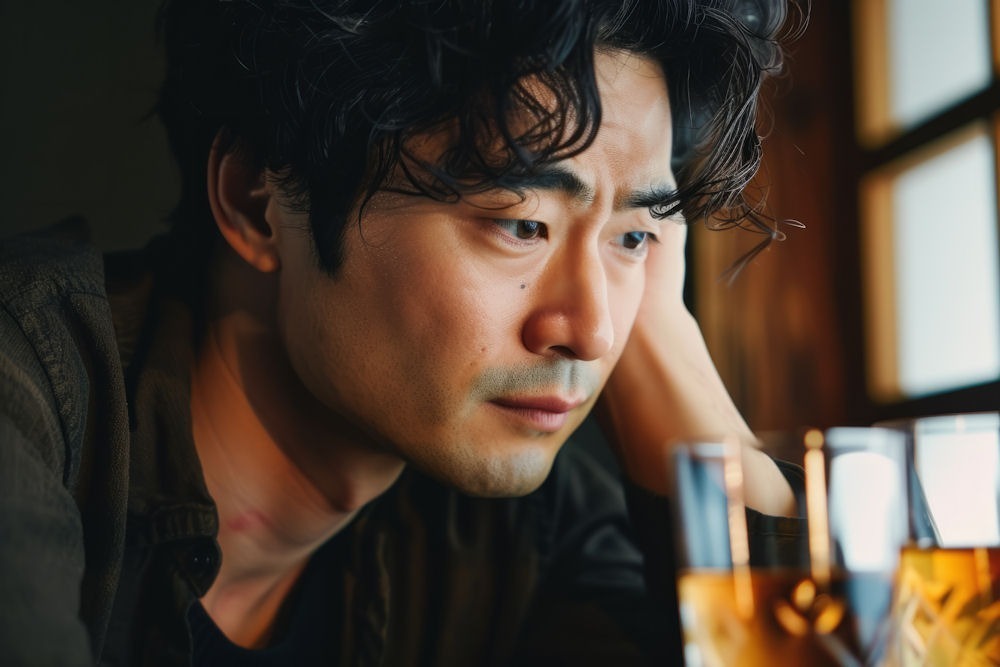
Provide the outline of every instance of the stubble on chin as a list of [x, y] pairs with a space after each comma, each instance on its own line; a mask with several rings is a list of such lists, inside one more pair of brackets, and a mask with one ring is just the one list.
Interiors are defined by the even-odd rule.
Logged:
[[[536, 490], [547, 478], [552, 466], [558, 447], [553, 446], [551, 450], [533, 447], [501, 456], [482, 457], [471, 468], [464, 470], [460, 481], [454, 485], [464, 493], [479, 497], [516, 497], [526, 495]], [[560, 442], [559, 447], [564, 443]]]

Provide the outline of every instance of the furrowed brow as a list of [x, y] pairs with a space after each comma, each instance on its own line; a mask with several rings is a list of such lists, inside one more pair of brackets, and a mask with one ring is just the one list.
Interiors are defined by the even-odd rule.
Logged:
[[513, 186], [516, 190], [535, 190], [561, 192], [575, 199], [585, 203], [592, 203], [596, 196], [593, 186], [585, 182], [576, 174], [570, 170], [558, 165], [546, 165], [536, 169], [529, 173], [518, 176]]
[[[595, 188], [571, 170], [557, 164], [543, 166], [527, 174], [519, 175], [513, 185], [514, 190], [535, 190], [561, 192], [583, 203], [592, 203], [596, 197]], [[673, 182], [666, 182], [633, 191], [618, 199], [615, 204], [616, 210], [642, 208], [649, 209], [653, 212], [658, 209], [667, 210], [679, 203], [677, 188]]]

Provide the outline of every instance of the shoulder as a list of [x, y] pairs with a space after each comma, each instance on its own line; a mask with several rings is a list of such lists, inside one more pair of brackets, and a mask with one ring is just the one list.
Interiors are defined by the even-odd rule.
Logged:
[[62, 301], [67, 294], [80, 293], [98, 296], [103, 295], [103, 260], [100, 252], [88, 243], [87, 225], [81, 218], [73, 218], [36, 232], [21, 234], [0, 240], [0, 303], [15, 314]]
[[50, 468], [64, 471], [73, 468], [72, 459], [65, 460], [72, 443], [83, 440], [90, 397], [90, 376], [96, 367], [107, 368], [107, 356], [115, 350], [114, 335], [103, 280], [103, 261], [99, 251], [86, 242], [85, 224], [77, 219], [40, 231], [0, 240], [0, 402], [3, 416], [11, 421], [11, 425], [37, 445], [37, 452]]
[[43, 230], [14, 236], [0, 240], [0, 332], [3, 378], [7, 384], [16, 379], [28, 381], [40, 372], [52, 376], [52, 366], [62, 360], [85, 334], [74, 322], [82, 318], [100, 321], [101, 316], [86, 318], [90, 310], [105, 311], [106, 301], [103, 283], [103, 264], [101, 254], [86, 241], [86, 226], [81, 219], [73, 219]]

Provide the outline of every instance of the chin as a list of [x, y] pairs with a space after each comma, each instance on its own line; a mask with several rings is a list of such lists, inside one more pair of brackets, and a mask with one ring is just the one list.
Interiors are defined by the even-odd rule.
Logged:
[[[423, 468], [426, 472], [459, 491], [468, 495], [480, 497], [514, 497], [526, 495], [536, 490], [547, 479], [552, 467], [555, 453], [541, 448], [534, 448], [511, 454], [481, 457], [474, 461], [457, 462], [456, 466], [431, 466], [431, 469]], [[413, 462], [420, 468], [420, 463]]]

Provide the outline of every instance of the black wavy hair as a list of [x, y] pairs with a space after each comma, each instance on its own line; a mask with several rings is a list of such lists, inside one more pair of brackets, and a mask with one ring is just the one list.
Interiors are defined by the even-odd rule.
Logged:
[[[591, 143], [600, 124], [601, 108], [594, 71], [595, 48], [625, 49], [657, 59], [665, 70], [673, 112], [677, 191], [653, 210], [663, 218], [681, 210], [689, 221], [709, 218], [766, 232], [765, 243], [778, 234], [775, 226], [742, 192], [760, 164], [761, 148], [756, 126], [758, 93], [765, 77], [781, 70], [780, 40], [805, 22], [785, 20], [791, 11], [783, 0], [167, 0], [160, 9], [160, 28], [167, 55], [166, 74], [157, 107], [182, 174], [181, 201], [171, 217], [174, 230], [205, 252], [217, 237], [206, 195], [206, 163], [213, 141], [277, 175], [296, 207], [308, 212], [320, 265], [334, 272], [341, 261], [341, 235], [349, 214], [402, 171], [407, 189], [432, 198], [455, 199], [471, 191], [516, 186], [518, 178], [538, 166], [577, 154]], [[447, 126], [456, 140], [436, 164], [422, 163], [410, 150], [412, 138]]]

